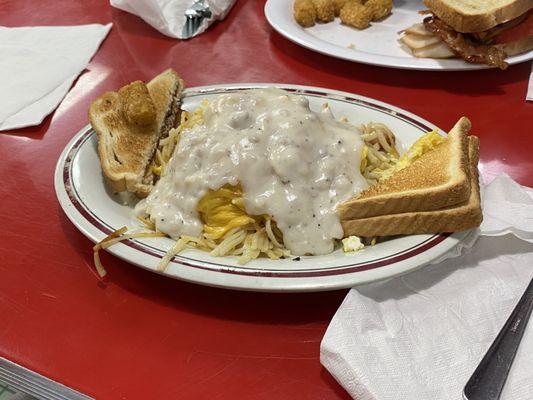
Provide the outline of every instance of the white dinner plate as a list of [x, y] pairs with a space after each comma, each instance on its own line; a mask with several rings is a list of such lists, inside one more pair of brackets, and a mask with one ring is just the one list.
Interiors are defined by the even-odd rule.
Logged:
[[[354, 253], [344, 253], [341, 248], [328, 255], [292, 258], [283, 260], [257, 259], [245, 265], [238, 265], [235, 257], [213, 257], [201, 250], [187, 249], [174, 258], [163, 275], [207, 285], [236, 289], [260, 291], [314, 291], [338, 289], [399, 275], [423, 266], [447, 253], [467, 238], [468, 232], [451, 234], [415, 235], [396, 237]], [[125, 226], [135, 228], [140, 226], [132, 214], [133, 201], [115, 194], [106, 187], [102, 176], [96, 148], [97, 142], [95, 133], [88, 125], [73, 137], [60, 156], [55, 171], [55, 187], [58, 199], [65, 213], [75, 226], [93, 242], [98, 242], [113, 231]], [[182, 108], [192, 110], [204, 99], [212, 99], [220, 94], [252, 88], [274, 86], [308, 97], [312, 109], [317, 111], [327, 101], [337, 119], [344, 116], [355, 125], [372, 121], [385, 123], [395, 133], [400, 150], [408, 147], [421, 135], [435, 128], [432, 124], [402, 109], [368, 98], [348, 93], [312, 87], [270, 84], [230, 84], [186, 89]], [[155, 267], [167, 251], [175, 242], [167, 237], [127, 240], [109, 248], [109, 252], [131, 263], [155, 272]]]
[[[265, 14], [269, 23], [276, 31], [290, 40], [313, 51], [339, 58], [367, 64], [406, 69], [451, 71], [456, 70], [476, 70], [490, 68], [485, 65], [468, 63], [460, 59], [446, 59], [442, 60], [419, 58], [412, 56], [407, 49], [402, 48], [399, 42], [399, 32], [423, 20], [424, 16], [417, 13], [425, 8], [422, 0], [395, 0], [391, 15], [381, 21], [373, 23], [368, 29], [359, 30], [341, 24], [338, 17], [334, 22], [319, 24], [309, 28], [303, 28], [293, 19], [293, 0], [268, 0], [265, 6]], [[509, 57], [506, 61], [511, 65], [533, 59], [533, 50], [520, 55]]]

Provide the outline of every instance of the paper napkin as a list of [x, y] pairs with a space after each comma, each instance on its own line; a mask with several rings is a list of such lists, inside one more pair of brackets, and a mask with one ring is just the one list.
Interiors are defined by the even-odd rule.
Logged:
[[[110, 4], [115, 7], [138, 16], [157, 30], [163, 34], [175, 38], [184, 38], [183, 31], [186, 21], [185, 12], [196, 0], [110, 0]], [[199, 29], [195, 32], [194, 37], [205, 31], [214, 21], [224, 19], [236, 0], [206, 0], [204, 4], [208, 5], [212, 15], [210, 18], [204, 18]]]
[[[321, 362], [344, 388], [357, 400], [436, 400], [462, 399], [462, 389], [508, 317], [533, 275], [533, 190], [519, 185], [506, 175], [500, 175], [484, 189], [484, 219], [477, 242], [460, 256], [429, 266], [405, 276], [352, 289], [330, 323], [321, 345]], [[533, 393], [533, 322], [530, 322], [502, 395], [502, 400], [530, 400]]]
[[111, 24], [106, 25], [92, 24], [90, 25], [66, 26], [26, 27], [10, 28], [0, 27], [0, 85], [2, 92], [0, 99], [0, 130], [13, 129], [40, 124], [45, 117], [55, 109], [67, 93], [76, 77], [84, 70], [111, 28]]

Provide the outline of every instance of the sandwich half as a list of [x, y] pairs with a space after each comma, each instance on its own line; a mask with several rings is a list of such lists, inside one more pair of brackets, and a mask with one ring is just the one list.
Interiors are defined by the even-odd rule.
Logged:
[[112, 188], [117, 191], [128, 191], [134, 193], [139, 197], [144, 197], [148, 195], [154, 183], [154, 175], [151, 170], [151, 162], [160, 140], [168, 136], [170, 130], [179, 122], [181, 97], [184, 86], [183, 82], [174, 70], [168, 69], [157, 76], [146, 84], [138, 81], [124, 87], [117, 92], [107, 92], [94, 101], [89, 108], [89, 120], [96, 133], [98, 141], [98, 152], [104, 176]]
[[426, 58], [440, 58], [459, 57], [470, 63], [479, 63], [504, 69], [508, 66], [505, 61], [506, 57], [516, 55], [533, 49], [533, 17], [530, 11], [533, 7], [533, 0], [424, 0], [430, 15], [425, 18], [423, 23], [407, 28], [399, 40], [410, 49], [415, 56]]

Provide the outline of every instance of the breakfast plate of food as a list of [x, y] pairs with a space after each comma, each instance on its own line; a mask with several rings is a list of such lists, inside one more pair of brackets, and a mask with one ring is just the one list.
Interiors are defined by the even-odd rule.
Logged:
[[55, 188], [58, 199], [69, 220], [94, 243], [94, 263], [101, 276], [106, 274], [98, 253], [103, 249], [133, 264], [167, 276], [211, 286], [258, 291], [317, 291], [344, 288], [406, 273], [441, 258], [473, 236], [482, 219], [478, 177], [478, 138], [470, 134], [470, 121], [463, 116], [447, 134], [425, 120], [399, 108], [365, 97], [329, 89], [281, 84], [227, 84], [184, 89], [184, 82], [170, 68], [146, 83], [137, 81], [96, 98], [89, 110], [90, 123], [75, 135], [59, 157], [55, 173]]
[[488, 68], [505, 69], [509, 66], [533, 59], [533, 3], [528, 0], [496, 0], [492, 1], [472, 0], [423, 0], [415, 1], [369, 0], [268, 0], [265, 6], [265, 15], [270, 25], [284, 37], [302, 46], [317, 52], [339, 58], [362, 63], [397, 68], [421, 70], [474, 70]]

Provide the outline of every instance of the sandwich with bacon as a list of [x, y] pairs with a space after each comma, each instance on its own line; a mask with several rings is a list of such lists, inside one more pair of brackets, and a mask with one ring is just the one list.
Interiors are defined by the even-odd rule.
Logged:
[[416, 57], [427, 58], [448, 58], [459, 57], [470, 63], [484, 64], [502, 69], [507, 69], [506, 58], [533, 50], [533, 0], [423, 0], [428, 9], [422, 12], [425, 16], [422, 23], [416, 24], [403, 31], [400, 40]]

